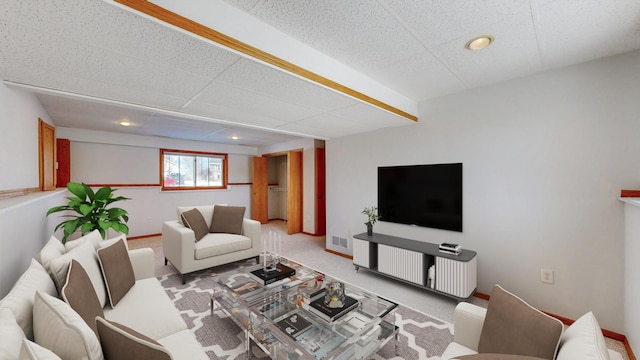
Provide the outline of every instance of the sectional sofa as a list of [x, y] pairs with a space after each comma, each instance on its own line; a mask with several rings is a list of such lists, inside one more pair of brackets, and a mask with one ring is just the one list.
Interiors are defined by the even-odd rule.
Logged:
[[170, 299], [154, 275], [154, 254], [151, 248], [128, 250], [124, 236], [103, 241], [97, 231], [63, 245], [55, 236], [50, 239], [10, 291], [0, 302], [0, 329], [3, 339], [0, 349], [0, 359], [105, 359], [128, 358], [135, 353], [146, 359], [208, 359], [207, 355], [187, 326]]

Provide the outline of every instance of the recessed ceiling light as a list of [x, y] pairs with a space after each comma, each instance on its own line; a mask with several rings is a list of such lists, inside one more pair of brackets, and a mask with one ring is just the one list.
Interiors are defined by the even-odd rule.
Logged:
[[127, 127], [131, 125], [132, 124], [128, 121], [121, 121], [118, 123], [122, 126]]
[[482, 35], [469, 40], [464, 47], [470, 50], [480, 50], [488, 46], [495, 41], [495, 37], [491, 35]]
[[231, 136], [231, 139], [236, 140], [240, 139], [238, 138], [240, 137], [233, 135], [235, 136]]

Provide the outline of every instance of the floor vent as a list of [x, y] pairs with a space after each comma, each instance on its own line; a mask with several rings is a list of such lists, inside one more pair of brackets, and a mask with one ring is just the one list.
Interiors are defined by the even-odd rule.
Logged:
[[347, 239], [345, 238], [341, 238], [339, 239], [340, 241], [340, 246], [344, 248], [348, 248], [348, 246]]

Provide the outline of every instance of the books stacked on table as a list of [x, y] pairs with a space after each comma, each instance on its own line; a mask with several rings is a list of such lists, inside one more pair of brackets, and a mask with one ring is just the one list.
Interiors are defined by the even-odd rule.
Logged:
[[315, 300], [311, 301], [308, 310], [312, 313], [318, 316], [324, 320], [328, 322], [332, 322], [343, 316], [359, 306], [359, 301], [349, 296], [345, 295], [344, 307], [338, 308], [332, 308], [325, 305], [324, 300], [324, 295]]
[[439, 251], [445, 253], [451, 254], [454, 255], [458, 255], [461, 253], [462, 249], [460, 245], [459, 244], [449, 243], [441, 243], [439, 246]]
[[259, 281], [264, 285], [268, 285], [277, 281], [289, 278], [295, 275], [296, 273], [295, 269], [293, 269], [280, 263], [278, 263], [275, 270], [270, 271], [266, 271], [261, 268], [250, 272], [254, 278]]

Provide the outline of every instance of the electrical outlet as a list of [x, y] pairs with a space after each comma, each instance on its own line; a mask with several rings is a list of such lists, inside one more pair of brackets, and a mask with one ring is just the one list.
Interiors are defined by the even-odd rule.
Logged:
[[541, 282], [551, 284], [555, 283], [554, 282], [554, 274], [552, 269], [541, 269], [541, 279], [540, 277]]

